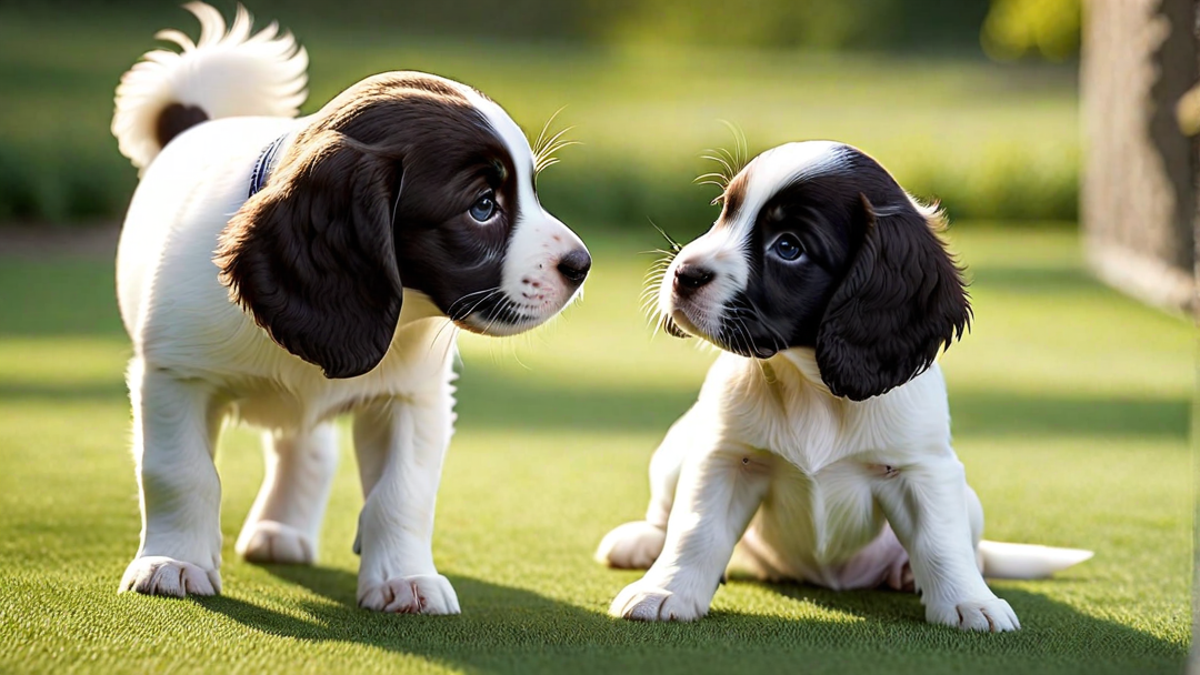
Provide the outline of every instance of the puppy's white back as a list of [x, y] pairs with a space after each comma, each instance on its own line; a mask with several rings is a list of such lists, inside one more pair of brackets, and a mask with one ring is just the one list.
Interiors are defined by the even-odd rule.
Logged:
[[201, 304], [192, 307], [200, 311], [211, 302], [209, 320], [218, 319], [223, 312], [240, 311], [228, 303], [227, 292], [218, 283], [212, 258], [219, 232], [246, 199], [252, 167], [262, 147], [297, 123], [293, 120], [277, 118], [241, 118], [203, 123], [174, 139], [148, 169], [135, 192], [122, 231], [118, 252], [118, 293], [122, 317], [129, 335], [136, 341], [155, 338], [142, 332], [149, 313], [154, 311], [155, 302], [164, 300], [147, 292], [155, 286], [155, 278], [164, 274], [187, 291], [186, 297]]

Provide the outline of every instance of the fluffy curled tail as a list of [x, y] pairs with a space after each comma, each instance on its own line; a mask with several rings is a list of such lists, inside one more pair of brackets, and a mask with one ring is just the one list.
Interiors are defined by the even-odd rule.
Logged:
[[207, 120], [239, 116], [265, 116], [294, 117], [306, 97], [308, 55], [289, 32], [280, 33], [276, 22], [251, 35], [252, 18], [241, 4], [229, 29], [218, 10], [199, 1], [184, 6], [201, 21], [201, 35], [195, 42], [178, 30], [162, 30], [154, 37], [177, 44], [182, 51], [152, 50], [123, 75], [116, 91], [115, 110], [111, 128], [121, 151], [140, 170], [148, 166], [167, 143], [186, 129]]
[[1032, 579], [1048, 577], [1057, 572], [1092, 558], [1094, 554], [1089, 550], [1050, 547], [1037, 545], [1006, 543], [982, 540], [978, 549], [984, 576], [991, 578], [1016, 579]]

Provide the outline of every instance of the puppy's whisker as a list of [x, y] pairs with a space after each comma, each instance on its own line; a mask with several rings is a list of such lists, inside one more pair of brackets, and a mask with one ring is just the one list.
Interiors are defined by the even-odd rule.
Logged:
[[660, 318], [659, 314], [660, 314], [656, 307], [652, 305], [647, 305], [642, 308], [642, 312], [646, 321], [653, 321]]
[[571, 126], [561, 130], [550, 137], [546, 136], [550, 125], [563, 108], [559, 108], [547, 122], [534, 145], [532, 151], [534, 158], [534, 172], [536, 176], [547, 168], [559, 162], [556, 153], [563, 149], [572, 145], [580, 145], [579, 141], [564, 139], [564, 135], [575, 128]]
[[727, 179], [723, 174], [715, 172], [709, 172], [696, 177], [693, 181], [698, 184], [710, 184], [725, 190], [727, 184]]
[[[457, 321], [465, 319], [479, 307], [483, 303], [487, 301], [496, 294], [503, 292], [501, 288], [498, 286], [467, 294], [461, 297], [452, 304], [448, 309], [447, 314], [452, 320]], [[468, 308], [460, 314], [456, 312], [456, 308], [465, 307], [465, 303], [471, 301], [475, 296], [479, 296], [480, 294], [484, 295], [476, 301]]]
[[580, 141], [569, 139], [560, 139], [559, 137], [563, 134], [574, 129], [574, 127], [568, 127], [553, 138], [541, 152], [543, 157], [551, 157], [561, 149], [575, 145], [581, 145]]
[[498, 286], [491, 287], [465, 294], [452, 303], [448, 309], [448, 313], [453, 312], [455, 307], [461, 303], [465, 302], [478, 295], [493, 292], [499, 288]]
[[432, 353], [433, 347], [437, 344], [439, 339], [448, 327], [455, 327], [453, 321], [447, 321], [438, 329], [430, 343], [428, 353]]
[[[449, 326], [452, 331], [451, 337], [447, 341], [440, 360], [444, 362], [457, 343], [457, 338], [460, 330], [456, 325], [451, 322], [447, 322], [442, 328], [440, 328], [434, 339], [431, 343], [430, 353], [432, 350], [432, 346], [437, 343], [438, 336]], [[461, 358], [459, 360], [461, 365]]]
[[745, 165], [749, 155], [747, 139], [744, 133], [740, 127], [734, 123], [727, 120], [719, 120], [731, 133], [734, 137], [735, 143], [735, 153], [733, 158], [737, 169], [735, 173], [740, 172]]
[[[722, 170], [705, 175], [712, 175], [719, 179], [723, 185], [727, 184], [733, 173], [733, 166], [730, 159], [728, 159], [722, 154], [707, 154], [701, 156], [702, 159], [714, 162], [720, 165]], [[715, 152], [710, 150], [710, 153]]]
[[646, 272], [643, 278], [644, 282], [653, 279], [658, 279], [660, 280], [665, 277], [666, 272], [670, 265], [661, 264], [657, 264]]
[[[508, 340], [509, 345], [508, 348], [510, 351], [511, 358], [526, 371], [532, 371], [532, 368], [521, 360], [518, 350], [518, 345], [516, 341]], [[529, 346], [530, 335], [527, 331], [523, 336], [525, 346]]]
[[535, 157], [544, 145], [544, 144], [548, 130], [560, 113], [564, 110], [566, 106], [562, 106], [553, 113], [547, 120], [540, 131], [536, 141], [532, 144]]
[[736, 161], [726, 149], [722, 148], [716, 148], [714, 149], [706, 149], [701, 157], [703, 159], [715, 162], [721, 164], [725, 171], [727, 176], [731, 174], [735, 165]]
[[668, 242], [670, 252], [663, 251], [663, 253], [672, 256], [678, 253], [683, 248], [682, 244], [677, 241], [664, 230], [651, 220], [650, 221], [651, 226]]
[[785, 337], [776, 329], [751, 298], [747, 297], [745, 307], [753, 314], [753, 318], [769, 332], [771, 336], [774, 350], [778, 351], [786, 348], [787, 341]]
[[[464, 321], [469, 317], [482, 305], [503, 292], [501, 288], [494, 288], [486, 295], [479, 299], [473, 304], [459, 315], [451, 317], [453, 321]], [[488, 335], [492, 324], [490, 322], [488, 326], [483, 332]], [[500, 312], [495, 315], [498, 317]], [[494, 323], [495, 317], [492, 318]]]
[[[566, 127], [547, 139], [544, 143], [539, 146], [539, 151], [543, 151], [556, 145], [565, 134], [574, 129], [572, 125], [571, 127]], [[561, 142], [570, 142], [565, 140], [564, 140]]]
[[745, 322], [735, 313], [727, 316], [728, 336], [730, 345], [735, 352], [741, 352], [743, 347], [747, 346], [742, 339], [745, 328]]

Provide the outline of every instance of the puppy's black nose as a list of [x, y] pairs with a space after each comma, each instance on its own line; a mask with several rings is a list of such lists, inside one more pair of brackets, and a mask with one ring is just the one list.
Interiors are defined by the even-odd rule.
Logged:
[[591, 257], [585, 249], [578, 249], [567, 254], [559, 261], [557, 268], [568, 283], [574, 286], [578, 286], [583, 283], [591, 267]]
[[675, 293], [681, 297], [687, 297], [691, 295], [714, 279], [715, 273], [702, 266], [690, 264], [683, 264], [677, 268], [673, 285]]

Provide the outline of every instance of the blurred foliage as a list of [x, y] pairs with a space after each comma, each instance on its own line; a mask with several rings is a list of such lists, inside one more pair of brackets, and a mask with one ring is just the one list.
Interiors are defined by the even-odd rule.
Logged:
[[[988, 9], [988, 0], [670, 0], [340, 0], [335, 16], [326, 0], [242, 0], [256, 15], [289, 17], [289, 25], [324, 29], [377, 29], [382, 26], [401, 35], [472, 37], [495, 40], [576, 41], [609, 45], [635, 44], [680, 45], [719, 48], [731, 47], [841, 49], [949, 51], [978, 51], [978, 33]], [[54, 12], [94, 11], [133, 14], [162, 7], [174, 0], [7, 0], [2, 4]], [[234, 0], [208, 0], [226, 13], [233, 10]]]
[[[483, 39], [440, 33], [397, 35], [419, 20], [361, 28], [362, 16], [321, 23], [304, 0], [295, 11], [278, 0], [253, 1], [259, 19], [277, 19], [306, 45], [311, 56], [309, 113], [356, 80], [372, 73], [403, 68], [430, 71], [474, 85], [498, 100], [532, 136], [555, 110], [567, 105], [559, 120], [582, 145], [564, 150], [562, 163], [543, 176], [538, 186], [546, 206], [567, 221], [611, 228], [646, 228], [648, 218], [682, 236], [706, 226], [715, 216], [712, 188], [692, 184], [692, 177], [712, 169], [698, 157], [707, 149], [732, 143], [718, 119], [732, 121], [746, 133], [752, 153], [792, 139], [831, 138], [857, 145], [881, 160], [912, 193], [944, 203], [953, 219], [1073, 220], [1076, 215], [1079, 149], [1076, 80], [1073, 68], [1037, 64], [997, 65], [960, 55], [921, 55], [649, 44], [628, 33], [622, 48], [581, 42]], [[132, 5], [74, 2], [72, 13], [63, 13], [64, 0], [35, 5], [0, 4], [0, 219], [61, 222], [119, 218], [136, 184], [136, 175], [108, 132], [114, 88], [121, 73], [154, 43], [155, 30], [173, 26], [195, 35], [195, 21], [173, 3], [132, 0]], [[542, 21], [576, 10], [549, 7]], [[435, 11], [419, 1], [404, 11]], [[850, 0], [865, 8], [876, 0]], [[232, 2], [217, 2], [229, 13]]]
[[981, 41], [986, 54], [998, 60], [1011, 61], [1030, 55], [1037, 55], [1057, 62], [1076, 56], [1080, 45], [1082, 0], [992, 0], [991, 6], [983, 26]]
[[589, 0], [602, 19], [597, 25], [605, 41], [621, 44], [678, 44], [725, 47], [892, 50], [896, 49], [930, 51], [975, 49], [974, 27], [979, 26], [986, 11], [986, 0], [839, 0], [746, 0], [738, 3], [725, 0]]

